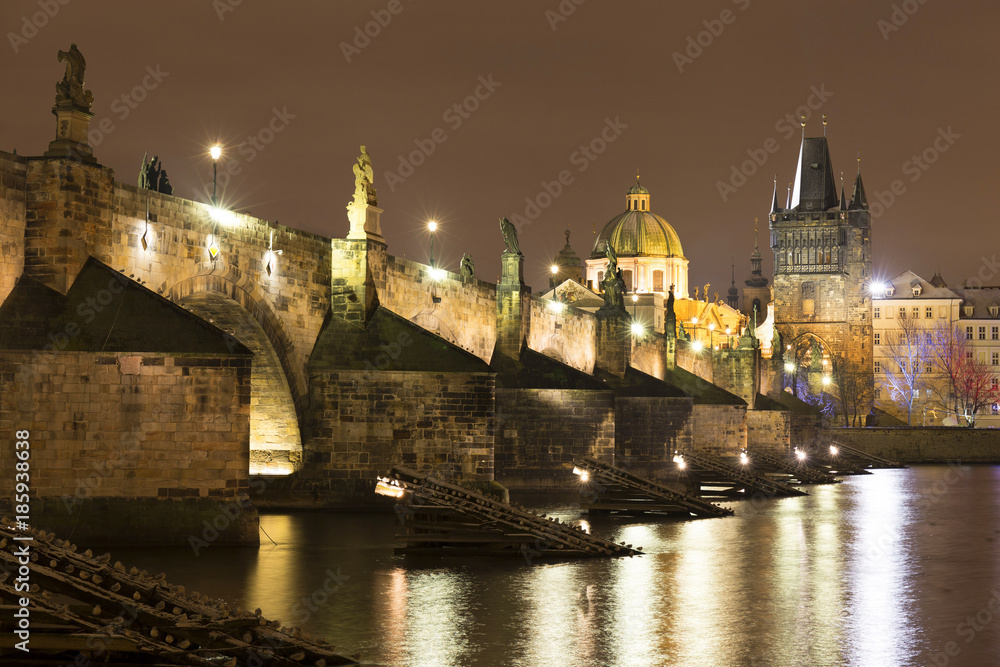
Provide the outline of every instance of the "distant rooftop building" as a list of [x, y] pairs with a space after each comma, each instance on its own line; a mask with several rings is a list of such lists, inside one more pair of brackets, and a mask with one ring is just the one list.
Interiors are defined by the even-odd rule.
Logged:
[[684, 256], [679, 237], [671, 225], [662, 217], [651, 212], [650, 192], [636, 181], [626, 194], [626, 210], [610, 220], [597, 236], [590, 258], [586, 262], [586, 283], [594, 289], [600, 289], [606, 264], [606, 245], [610, 243], [615, 252], [628, 291], [649, 292], [665, 295], [673, 285], [676, 298], [688, 298], [688, 261]]

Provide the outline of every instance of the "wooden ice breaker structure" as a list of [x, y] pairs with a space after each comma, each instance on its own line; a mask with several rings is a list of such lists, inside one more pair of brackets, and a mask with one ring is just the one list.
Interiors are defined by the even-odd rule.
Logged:
[[835, 454], [838, 457], [843, 458], [855, 466], [864, 468], [877, 469], [907, 468], [907, 466], [901, 463], [874, 455], [844, 444], [839, 442], [834, 441], [831, 445], [831, 454]]
[[641, 549], [623, 543], [617, 544], [589, 534], [580, 528], [532, 512], [512, 503], [507, 503], [433, 477], [395, 466], [388, 477], [380, 478], [375, 492], [397, 499], [397, 511], [405, 531], [395, 537], [402, 545], [395, 550], [400, 553], [425, 553], [459, 555], [516, 555], [563, 558], [578, 557], [616, 557], [641, 555]]
[[685, 453], [674, 456], [679, 466], [683, 463], [683, 470], [690, 478], [694, 478], [699, 486], [699, 493], [702, 498], [721, 499], [748, 499], [755, 496], [782, 497], [808, 495], [807, 493], [781, 481], [751, 471], [748, 458], [742, 454], [740, 464], [732, 465], [715, 457], [690, 453]]
[[[31, 623], [30, 646], [32, 663], [55, 664], [78, 664], [81, 656], [90, 664], [170, 664], [212, 667], [262, 664], [279, 667], [358, 665], [356, 660], [334, 653], [333, 647], [320, 640], [314, 641], [298, 629], [281, 627], [280, 621], [263, 618], [260, 609], [253, 612], [230, 608], [224, 603], [166, 582], [164, 573], [154, 576], [133, 567], [128, 570], [119, 562], [111, 563], [110, 553], [96, 558], [89, 550], [78, 554], [76, 546], [38, 529], [30, 531], [31, 540], [23, 540], [26, 534], [9, 531], [10, 519], [4, 518], [0, 529], [0, 600], [4, 611], [0, 616], [0, 663], [25, 654], [12, 647], [18, 638], [8, 626], [20, 597], [28, 597]], [[20, 557], [15, 555], [26, 544], [29, 551], [29, 592], [14, 590]]]
[[731, 510], [706, 501], [693, 494], [683, 493], [620, 468], [586, 456], [575, 463], [574, 472], [579, 475], [583, 484], [581, 488], [581, 506], [590, 512], [661, 513], [686, 518], [708, 518], [730, 516], [735, 513]]
[[832, 475], [824, 468], [815, 467], [796, 457], [781, 457], [755, 449], [747, 452], [749, 463], [755, 470], [769, 474], [777, 473], [786, 476], [785, 481], [794, 480], [802, 484], [820, 484], [837, 483], [841, 481]]

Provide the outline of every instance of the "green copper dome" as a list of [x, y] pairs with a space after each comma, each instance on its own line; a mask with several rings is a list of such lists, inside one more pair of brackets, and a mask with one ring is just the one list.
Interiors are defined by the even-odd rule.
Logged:
[[640, 185], [638, 180], [635, 185], [631, 187], [627, 194], [649, 194], [649, 191], [644, 187]]

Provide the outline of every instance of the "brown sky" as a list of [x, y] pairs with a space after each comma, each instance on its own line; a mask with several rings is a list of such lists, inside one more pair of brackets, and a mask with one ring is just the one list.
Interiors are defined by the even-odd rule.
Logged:
[[[766, 218], [775, 172], [782, 198], [794, 171], [800, 130], [785, 118], [814, 97], [806, 134], [822, 134], [819, 115], [826, 112], [834, 167], [852, 183], [858, 149], [870, 201], [897, 181], [898, 196], [872, 223], [876, 271], [888, 276], [909, 268], [928, 278], [939, 268], [951, 285], [982, 272], [1000, 284], [998, 212], [997, 30], [1000, 7], [994, 0], [946, 2], [717, 0], [708, 2], [521, 1], [497, 3], [402, 0], [369, 2], [146, 1], [4, 0], [0, 14], [5, 40], [0, 49], [0, 148], [39, 155], [54, 135], [53, 85], [63, 74], [55, 53], [75, 41], [88, 61], [87, 84], [94, 94], [97, 133], [96, 157], [123, 181], [134, 182], [144, 150], [159, 155], [179, 196], [204, 200], [211, 169], [206, 146], [219, 136], [236, 175], [220, 177], [225, 202], [264, 218], [330, 236], [344, 236], [358, 145], [365, 142], [372, 156], [389, 253], [427, 261], [427, 219], [441, 222], [434, 253], [455, 271], [463, 251], [473, 255], [479, 278], [495, 281], [503, 245], [496, 221], [501, 215], [528, 217], [526, 198], [537, 199], [565, 169], [563, 189], [520, 232], [528, 282], [536, 289], [547, 287], [546, 268], [571, 228], [573, 246], [582, 258], [590, 254], [595, 232], [621, 210], [637, 168], [652, 195], [652, 209], [675, 226], [690, 264], [691, 285], [709, 282], [724, 296], [734, 255], [739, 282], [748, 274], [754, 216]], [[765, 163], [723, 199], [719, 185], [754, 154]], [[400, 162], [437, 131], [438, 142], [413, 173], [398, 181]], [[343, 50], [373, 19], [372, 10], [388, 24], [347, 56]], [[577, 151], [600, 137], [611, 120], [606, 147], [592, 159]], [[482, 98], [465, 118], [448, 110], [478, 90]], [[678, 66], [691, 38], [706, 46]], [[923, 170], [910, 160], [926, 152], [935, 161]], [[770, 273], [766, 233], [760, 237]], [[500, 84], [488, 91], [479, 78]]]

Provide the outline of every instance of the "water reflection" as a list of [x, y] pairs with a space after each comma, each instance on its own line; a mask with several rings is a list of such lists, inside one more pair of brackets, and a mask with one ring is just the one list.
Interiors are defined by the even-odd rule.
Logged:
[[[264, 515], [261, 526], [280, 544], [273, 546], [264, 536], [260, 550], [209, 548], [195, 559], [190, 550], [130, 551], [114, 557], [153, 571], [163, 570], [188, 588], [223, 597], [290, 624], [332, 571], [345, 575], [341, 585], [299, 623], [309, 632], [330, 638], [348, 654], [359, 650], [371, 665], [709, 665], [721, 667], [787, 665], [919, 665], [939, 663], [949, 641], [960, 651], [948, 659], [948, 666], [1000, 664], [1000, 610], [966, 643], [958, 625], [984, 608], [1000, 581], [1000, 468], [972, 468], [960, 475], [940, 466], [876, 473], [829, 486], [808, 487], [809, 497], [735, 503], [736, 517], [685, 522], [586, 517], [593, 533], [646, 548], [647, 556], [615, 560], [591, 559], [558, 564], [527, 564], [522, 560], [413, 558], [393, 554], [394, 516], [346, 514]], [[567, 521], [581, 519], [574, 497], [534, 500], [531, 506]]]

